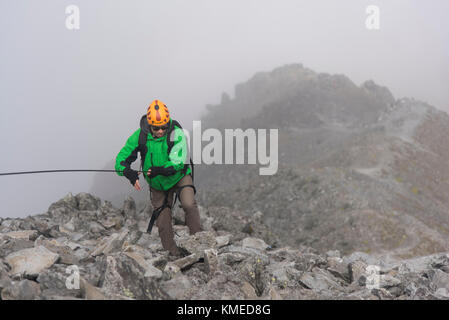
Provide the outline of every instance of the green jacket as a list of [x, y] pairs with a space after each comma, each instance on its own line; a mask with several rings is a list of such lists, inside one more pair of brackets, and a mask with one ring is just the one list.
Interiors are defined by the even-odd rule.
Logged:
[[[181, 179], [186, 175], [191, 174], [191, 169], [189, 165], [184, 173], [184, 163], [188, 164], [187, 153], [187, 145], [186, 138], [182, 129], [175, 125], [172, 135], [174, 144], [169, 155], [168, 153], [167, 134], [160, 138], [156, 138], [152, 136], [151, 131], [147, 136], [147, 153], [145, 157], [145, 162], [143, 166], [144, 176], [149, 185], [155, 189], [165, 191], [171, 188]], [[123, 171], [126, 167], [130, 168], [132, 162], [137, 159], [139, 136], [142, 129], [142, 120], [141, 122], [141, 128], [137, 129], [127, 140], [125, 146], [121, 149], [116, 158], [115, 170], [119, 176], [123, 176]], [[158, 166], [166, 168], [171, 167], [175, 168], [175, 174], [168, 176], [158, 175], [150, 179], [146, 172], [153, 166], [158, 167]], [[172, 124], [172, 120], [170, 120], [170, 127]]]

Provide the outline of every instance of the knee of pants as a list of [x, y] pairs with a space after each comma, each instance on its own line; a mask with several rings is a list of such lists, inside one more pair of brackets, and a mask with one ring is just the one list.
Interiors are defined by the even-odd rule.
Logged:
[[189, 199], [189, 200], [184, 202], [181, 204], [183, 209], [186, 211], [188, 211], [193, 210], [197, 208], [197, 204], [195, 200], [196, 199]]

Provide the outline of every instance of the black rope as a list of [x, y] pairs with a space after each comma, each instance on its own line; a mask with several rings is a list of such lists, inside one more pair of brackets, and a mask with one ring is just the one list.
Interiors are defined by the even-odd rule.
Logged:
[[[46, 173], [65, 172], [123, 172], [121, 169], [120, 171], [114, 170], [99, 170], [79, 169], [74, 169], [72, 170], [46, 170], [36, 171], [16, 172], [4, 173], [0, 173], [0, 176], [13, 175], [27, 174]], [[137, 171], [139, 173], [144, 171]]]

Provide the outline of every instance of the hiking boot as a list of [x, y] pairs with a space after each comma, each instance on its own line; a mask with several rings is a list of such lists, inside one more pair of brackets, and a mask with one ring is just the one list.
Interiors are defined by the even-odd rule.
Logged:
[[190, 254], [188, 251], [178, 246], [176, 246], [176, 247], [169, 251], [169, 255], [173, 257], [181, 258], [186, 256]]

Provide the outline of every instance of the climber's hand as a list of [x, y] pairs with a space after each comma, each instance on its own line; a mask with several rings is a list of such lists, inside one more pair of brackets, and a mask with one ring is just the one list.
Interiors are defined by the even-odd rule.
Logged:
[[131, 169], [132, 168], [125, 168], [123, 172], [124, 175], [130, 182], [135, 188], [136, 190], [140, 190], [141, 189], [139, 181], [139, 172]]

